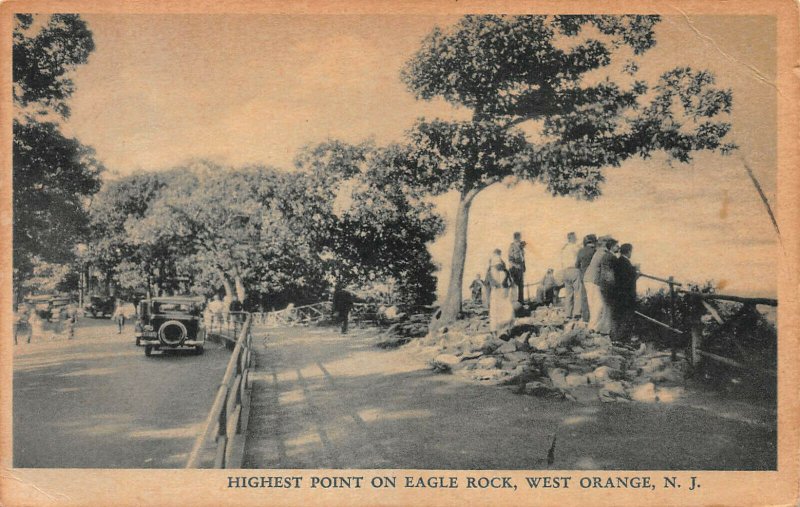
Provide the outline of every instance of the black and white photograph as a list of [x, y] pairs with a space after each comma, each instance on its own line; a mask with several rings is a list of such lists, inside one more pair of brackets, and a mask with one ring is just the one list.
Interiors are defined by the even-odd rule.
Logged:
[[[797, 203], [784, 200], [781, 150], [797, 151], [781, 144], [781, 98], [797, 92], [780, 86], [780, 18], [776, 13], [684, 12], [677, 8], [611, 13], [541, 13], [534, 9], [429, 9], [254, 12], [136, 10], [28, 8], [20, 1], [3, 10], [7, 56], [8, 200], [3, 346], [7, 361], [8, 445], [3, 464], [24, 490], [8, 505], [73, 504], [69, 496], [23, 475], [50, 470], [238, 469], [214, 477], [215, 494], [241, 490], [278, 488], [336, 493], [384, 488], [386, 498], [361, 496], [359, 502], [404, 505], [394, 494], [459, 488], [463, 496], [422, 502], [493, 502], [492, 489], [519, 506], [537, 502], [538, 488], [712, 495], [703, 472], [797, 472], [795, 427], [779, 426], [796, 405], [796, 348], [796, 337], [777, 319], [797, 297]], [[320, 496], [314, 502], [345, 504], [344, 497]], [[682, 500], [704, 505], [712, 497], [683, 496]], [[118, 505], [150, 503], [129, 497]]]

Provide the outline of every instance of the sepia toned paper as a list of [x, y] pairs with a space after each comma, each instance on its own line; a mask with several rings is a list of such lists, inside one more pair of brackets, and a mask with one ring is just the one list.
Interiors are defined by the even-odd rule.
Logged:
[[[0, 5], [2, 72], [2, 244], [0, 429], [0, 501], [1, 505], [786, 505], [798, 502], [798, 272], [797, 77], [798, 44], [797, 7], [792, 1], [448, 2], [248, 2], [119, 2], [10, 0]], [[499, 385], [477, 396], [475, 384], [436, 381], [425, 364], [412, 367], [401, 362], [403, 348], [388, 353], [372, 348], [355, 357], [332, 355], [328, 363], [309, 352], [311, 373], [266, 360], [253, 389], [269, 389], [291, 377], [294, 390], [262, 395], [278, 404], [313, 398], [302, 382], [331, 377], [351, 391], [316, 401], [337, 409], [309, 404], [290, 417], [251, 412], [249, 420], [267, 434], [287, 435], [281, 446], [303, 448], [306, 427], [323, 428], [308, 437], [321, 451], [274, 459], [271, 439], [247, 435], [244, 461], [253, 468], [234, 470], [182, 469], [191, 447], [176, 451], [171, 465], [126, 467], [102, 464], [101, 452], [20, 464], [13, 451], [23, 423], [44, 429], [34, 457], [70, 447], [52, 441], [69, 434], [48, 418], [54, 393], [26, 389], [23, 418], [17, 380], [22, 372], [48, 360], [27, 355], [13, 342], [12, 235], [12, 35], [15, 13], [76, 13], [86, 20], [97, 45], [87, 63], [72, 72], [75, 86], [63, 132], [92, 147], [105, 168], [103, 182], [196, 163], [229, 167], [266, 166], [291, 171], [299, 150], [333, 138], [352, 144], [370, 140], [379, 146], [401, 143], [418, 118], [468, 121], [471, 112], [440, 99], [417, 99], [401, 79], [401, 70], [434, 27], [449, 27], [468, 14], [657, 14], [661, 17], [655, 46], [642, 55], [638, 77], [653, 83], [663, 71], [682, 65], [709, 70], [733, 98], [729, 141], [738, 145], [730, 155], [699, 153], [688, 164], [633, 157], [620, 166], [603, 168], [602, 195], [591, 201], [551, 196], [540, 183], [498, 184], [481, 192], [470, 208], [463, 296], [475, 273], [483, 277], [494, 247], [506, 252], [516, 230], [527, 240], [527, 282], [539, 280], [557, 256], [567, 232], [609, 234], [634, 244], [634, 259], [644, 273], [694, 282], [714, 281], [720, 293], [777, 300], [778, 351], [776, 416], [771, 427], [747, 416], [747, 399], [738, 413], [714, 413], [722, 404], [695, 406], [691, 422], [667, 406], [653, 418], [659, 431], [641, 427], [650, 422], [571, 408], [572, 420], [548, 420], [551, 403], [526, 396], [512, 397]], [[459, 196], [452, 192], [431, 198], [444, 221], [444, 232], [427, 247], [437, 267], [437, 304], [443, 303], [450, 277]], [[127, 420], [97, 417], [97, 427], [76, 428], [73, 433], [112, 442], [116, 431], [132, 433]], [[470, 411], [439, 393], [441, 403], [417, 404], [425, 385], [475, 400]], [[748, 432], [773, 435], [756, 454], [771, 457], [769, 466], [729, 449], [747, 448]], [[396, 398], [369, 399], [373, 384], [400, 382]], [[557, 428], [556, 464], [547, 464], [550, 428]], [[531, 487], [530, 478], [546, 478], [567, 487]], [[103, 371], [83, 374], [101, 390]], [[208, 370], [212, 390], [225, 368]], [[639, 291], [662, 288], [657, 282], [640, 280]], [[311, 349], [320, 335], [310, 332], [302, 337]], [[714, 463], [708, 467], [682, 469], [680, 463]], [[628, 487], [610, 487], [616, 478], [627, 478]], [[362, 447], [344, 443], [368, 434]], [[206, 415], [200, 414], [191, 430], [198, 432]], [[302, 421], [303, 428], [269, 426]], [[511, 400], [494, 406], [493, 393]], [[325, 420], [331, 412], [347, 422]], [[510, 429], [515, 420], [532, 426]], [[135, 445], [129, 434], [120, 445]], [[529, 458], [520, 449], [536, 449]]]

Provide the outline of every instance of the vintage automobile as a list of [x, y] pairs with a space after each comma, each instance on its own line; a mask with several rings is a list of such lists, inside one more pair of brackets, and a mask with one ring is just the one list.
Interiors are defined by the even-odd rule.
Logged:
[[94, 295], [88, 297], [84, 305], [84, 315], [90, 315], [94, 318], [106, 316], [110, 316], [113, 314], [115, 305], [115, 298], [108, 296], [100, 296]]
[[187, 296], [168, 296], [145, 299], [139, 303], [138, 312], [138, 319], [135, 330], [137, 346], [143, 346], [145, 355], [149, 357], [153, 350], [174, 350], [182, 348], [193, 348], [196, 354], [203, 354], [206, 332], [202, 316], [204, 305], [203, 298]]

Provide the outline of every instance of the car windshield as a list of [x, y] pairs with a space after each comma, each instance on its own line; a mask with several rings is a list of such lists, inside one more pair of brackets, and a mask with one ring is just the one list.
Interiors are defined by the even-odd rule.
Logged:
[[153, 313], [175, 312], [188, 313], [192, 310], [193, 305], [189, 303], [165, 302], [155, 302], [153, 305]]

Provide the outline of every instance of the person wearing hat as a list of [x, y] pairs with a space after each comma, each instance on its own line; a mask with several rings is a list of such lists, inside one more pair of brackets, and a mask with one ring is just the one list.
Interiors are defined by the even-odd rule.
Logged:
[[584, 275], [584, 284], [586, 288], [590, 316], [588, 325], [589, 329], [601, 334], [610, 334], [612, 325], [611, 312], [609, 304], [609, 294], [613, 292], [614, 282], [614, 266], [617, 260], [610, 250], [618, 242], [609, 236], [604, 236], [598, 239], [598, 247]]
[[575, 263], [575, 266], [580, 272], [579, 276], [581, 281], [580, 286], [580, 305], [581, 317], [584, 322], [589, 322], [590, 314], [586, 289], [582, 282], [596, 250], [596, 246], [597, 238], [595, 234], [587, 234], [583, 240], [583, 247], [578, 251]]
[[520, 304], [524, 304], [524, 274], [526, 270], [524, 249], [527, 244], [522, 240], [520, 231], [513, 234], [513, 242], [509, 245], [508, 256], [509, 266], [508, 270], [513, 282], [517, 288], [517, 300]]

